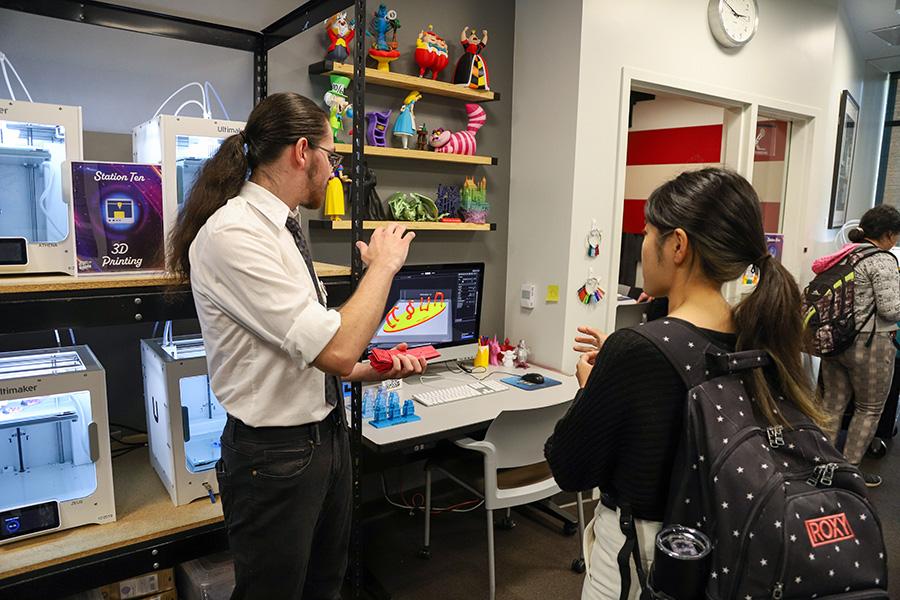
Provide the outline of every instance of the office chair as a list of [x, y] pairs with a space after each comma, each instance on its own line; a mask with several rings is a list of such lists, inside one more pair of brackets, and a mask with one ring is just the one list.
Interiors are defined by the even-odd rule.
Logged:
[[[484, 500], [487, 522], [489, 580], [491, 600], [495, 598], [494, 526], [493, 511], [507, 509], [505, 523], [510, 526], [510, 508], [550, 498], [561, 491], [552, 476], [543, 454], [544, 443], [551, 434], [556, 423], [563, 417], [570, 403], [565, 402], [553, 406], [523, 410], [505, 411], [496, 417], [490, 425], [483, 441], [464, 438], [455, 442], [459, 448], [480, 453], [483, 457], [484, 487], [480, 490], [450, 472], [442, 465], [429, 462], [426, 466], [425, 523], [424, 546], [420, 555], [424, 558], [430, 557], [431, 482], [433, 470], [438, 470], [450, 479]], [[579, 544], [579, 557], [572, 562], [572, 569], [579, 573], [584, 571], [582, 544], [584, 529], [584, 518], [581, 492], [577, 497]]]

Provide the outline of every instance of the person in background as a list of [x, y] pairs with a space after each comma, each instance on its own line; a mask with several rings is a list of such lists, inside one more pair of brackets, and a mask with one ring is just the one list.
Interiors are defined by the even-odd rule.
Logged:
[[[854, 318], [861, 328], [852, 345], [838, 356], [823, 358], [821, 368], [824, 387], [823, 405], [830, 419], [823, 430], [836, 445], [844, 413], [852, 397], [855, 407], [844, 445], [844, 454], [849, 462], [858, 466], [874, 437], [892, 382], [895, 355], [894, 338], [900, 318], [900, 274], [896, 258], [892, 254], [880, 252], [862, 259], [854, 268]], [[856, 228], [850, 231], [848, 236], [852, 244], [834, 254], [815, 261], [813, 271], [820, 273], [835, 265], [851, 251], [873, 246], [889, 252], [896, 244], [900, 235], [900, 212], [892, 206], [881, 205], [867, 211]], [[876, 487], [882, 483], [882, 477], [871, 473], [863, 473], [867, 487]]]
[[324, 202], [327, 180], [343, 158], [335, 152], [327, 114], [310, 100], [293, 92], [268, 95], [252, 110], [244, 130], [227, 138], [203, 167], [172, 234], [170, 264], [179, 281], [190, 281], [204, 340], [212, 390], [229, 415], [221, 439], [222, 456], [216, 467], [230, 549], [234, 558], [236, 582], [232, 600], [338, 600], [348, 560], [352, 502], [351, 461], [339, 375], [356, 382], [400, 377], [424, 372], [424, 360], [396, 355], [392, 370], [382, 375], [359, 360], [379, 324], [393, 277], [405, 261], [413, 235], [397, 224], [374, 231], [368, 244], [357, 243], [368, 270], [351, 298], [338, 310], [326, 308], [324, 287], [316, 276], [310, 251], [299, 222], [299, 207], [318, 210]]
[[[802, 325], [800, 318], [800, 291], [791, 274], [767, 252], [758, 197], [749, 182], [733, 172], [715, 167], [682, 174], [652, 192], [645, 209], [646, 228], [641, 261], [646, 294], [668, 300], [668, 318], [682, 321], [716, 345], [727, 350], [766, 349], [776, 360], [765, 375], [783, 389], [785, 398], [816, 421], [823, 419], [810, 382], [801, 365]], [[632, 506], [644, 569], [648, 572], [668, 498], [671, 473], [681, 438], [687, 388], [679, 375], [654, 344], [633, 330], [622, 329], [602, 340], [602, 333], [581, 327], [576, 349], [587, 350], [576, 365], [580, 389], [569, 410], [546, 443], [545, 454], [555, 479], [564, 491], [583, 491], [598, 487], [602, 498], [585, 533], [586, 575], [581, 599], [619, 599], [622, 581], [616, 557], [626, 541], [619, 524], [618, 505], [626, 503]], [[738, 278], [752, 263], [760, 270], [759, 286], [734, 309], [721, 294], [723, 285]], [[761, 408], [770, 412], [777, 406], [766, 385], [750, 382]], [[640, 592], [634, 561], [630, 561], [632, 576], [629, 598], [638, 599]]]

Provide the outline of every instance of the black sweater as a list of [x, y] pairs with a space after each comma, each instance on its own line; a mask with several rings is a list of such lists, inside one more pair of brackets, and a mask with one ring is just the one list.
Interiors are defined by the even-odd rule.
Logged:
[[[625, 329], [610, 335], [599, 354], [584, 389], [580, 390], [566, 415], [560, 420], [545, 447], [545, 454], [555, 478], [562, 489], [569, 491], [582, 491], [596, 487], [631, 505], [636, 518], [663, 521], [674, 459], [681, 437], [686, 389], [685, 384], [661, 352], [648, 340], [636, 332]], [[700, 329], [717, 346], [733, 352], [736, 335]]]

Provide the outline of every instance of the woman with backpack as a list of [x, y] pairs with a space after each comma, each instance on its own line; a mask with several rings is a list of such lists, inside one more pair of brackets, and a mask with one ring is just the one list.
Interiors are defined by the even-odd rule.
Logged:
[[[867, 211], [856, 228], [850, 231], [848, 237], [852, 243], [833, 255], [817, 260], [813, 267], [814, 272], [821, 273], [838, 264], [852, 253], [870, 253], [854, 265], [854, 319], [859, 331], [849, 348], [835, 356], [823, 358], [821, 370], [824, 386], [823, 406], [829, 420], [824, 429], [832, 442], [836, 443], [846, 408], [852, 397], [855, 406], [843, 450], [848, 462], [858, 466], [873, 439], [891, 387], [895, 354], [893, 340], [900, 317], [900, 277], [897, 260], [890, 252], [900, 237], [900, 212], [890, 205], [880, 205]], [[882, 477], [864, 472], [866, 486], [876, 487], [882, 483]]]
[[[687, 326], [698, 340], [705, 340], [728, 352], [755, 349], [767, 350], [773, 365], [748, 371], [747, 386], [760, 413], [775, 425], [782, 402], [788, 403], [818, 423], [822, 418], [811, 383], [801, 367], [800, 289], [788, 271], [767, 252], [759, 200], [752, 186], [740, 175], [718, 167], [684, 173], [653, 191], [646, 205], [642, 266], [646, 294], [670, 301], [667, 320]], [[576, 368], [581, 389], [567, 414], [557, 425], [545, 448], [546, 458], [561, 489], [579, 491], [599, 487], [602, 493], [594, 518], [586, 530], [585, 555], [587, 570], [582, 596], [585, 600], [620, 598], [623, 580], [630, 578], [630, 598], [637, 599], [641, 591], [634, 563], [625, 551], [621, 571], [618, 559], [626, 541], [619, 521], [626, 505], [633, 515], [643, 571], [647, 571], [653, 558], [655, 537], [665, 517], [675, 460], [682, 438], [687, 386], [682, 376], [657, 346], [633, 329], [623, 329], [595, 342], [596, 349], [584, 353]], [[740, 276], [752, 264], [760, 270], [760, 284], [734, 309], [722, 295], [722, 286]], [[593, 331], [582, 327], [579, 343], [593, 338]], [[781, 401], [773, 397], [772, 389], [780, 389]]]

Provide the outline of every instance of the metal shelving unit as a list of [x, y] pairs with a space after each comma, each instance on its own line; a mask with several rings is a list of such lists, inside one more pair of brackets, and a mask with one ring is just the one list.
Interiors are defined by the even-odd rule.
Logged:
[[[57, 328], [129, 324], [137, 322], [196, 318], [194, 305], [189, 286], [172, 287], [166, 281], [118, 281], [111, 285], [64, 284], [50, 285], [35, 278], [18, 286], [8, 285], [0, 291], [0, 335]], [[268, 51], [355, 3], [350, 0], [310, 0], [261, 31], [248, 30], [90, 0], [0, 0], [0, 8], [75, 22], [252, 52], [254, 57], [252, 81], [254, 101], [258, 102], [267, 95]], [[95, 587], [105, 581], [117, 581], [228, 548], [223, 523], [203, 524], [161, 537], [136, 540], [131, 544], [85, 556], [74, 555], [69, 559], [36, 571], [28, 571], [0, 580], [0, 599], [51, 598]], [[360, 109], [351, 154], [353, 242], [362, 237], [362, 154], [364, 126], [361, 121], [364, 111]], [[329, 297], [340, 302], [349, 297], [362, 275], [362, 265], [358, 252], [354, 251], [351, 273], [322, 277], [329, 289]], [[361, 389], [354, 384], [353, 408], [354, 500], [358, 516], [360, 497], [359, 454], [361, 447]], [[361, 590], [360, 544], [357, 523], [352, 558], [354, 589]], [[354, 77], [353, 103], [364, 107], [365, 72], [361, 67]], [[365, 32], [357, 33], [357, 55], [364, 55]], [[366, 14], [366, 0], [355, 1], [357, 14]]]

